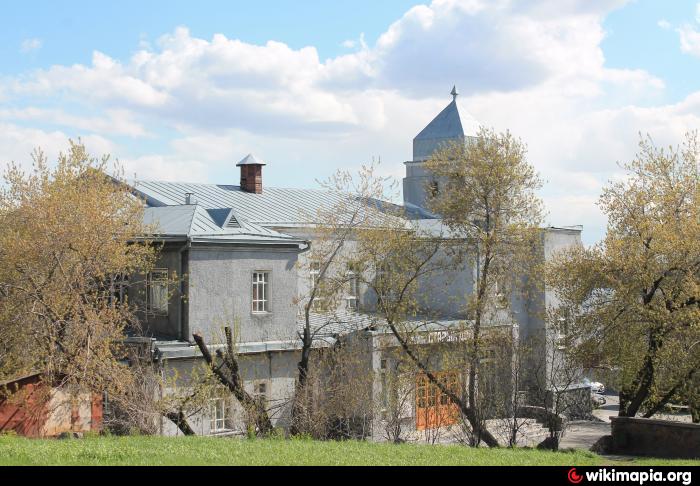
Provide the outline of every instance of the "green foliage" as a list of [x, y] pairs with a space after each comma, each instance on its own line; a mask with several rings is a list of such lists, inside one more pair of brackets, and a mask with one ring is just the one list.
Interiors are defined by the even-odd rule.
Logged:
[[[586, 451], [550, 452], [531, 449], [502, 449], [468, 448], [461, 446], [432, 446], [408, 444], [385, 444], [352, 441], [336, 442], [321, 442], [301, 439], [279, 440], [258, 439], [253, 441], [225, 438], [199, 437], [106, 437], [67, 441], [26, 439], [0, 436], [0, 465], [270, 465], [590, 465], [615, 464], [610, 460]], [[654, 459], [625, 461], [625, 464], [666, 465], [699, 465], [700, 461], [673, 461]]]
[[693, 390], [687, 387], [700, 367], [700, 267], [700, 146], [695, 133], [689, 133], [682, 147], [657, 148], [650, 139], [641, 139], [639, 152], [634, 160], [622, 166], [628, 177], [609, 184], [602, 193], [599, 205], [608, 218], [607, 234], [602, 242], [590, 248], [575, 248], [558, 256], [547, 271], [548, 283], [570, 316], [568, 334], [584, 367], [600, 367], [614, 370], [615, 387], [621, 391], [621, 414], [633, 416], [640, 412], [652, 416], [667, 403], [685, 394], [684, 400], [690, 403]]

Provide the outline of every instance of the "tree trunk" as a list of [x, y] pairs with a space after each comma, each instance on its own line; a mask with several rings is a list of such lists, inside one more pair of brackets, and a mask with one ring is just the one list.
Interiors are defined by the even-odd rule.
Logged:
[[[658, 351], [662, 344], [661, 340], [656, 335], [656, 330], [652, 329], [649, 333], [649, 343], [643, 366], [640, 370], [636, 380], [636, 392], [630, 393], [621, 391], [620, 396], [621, 396], [620, 405], [619, 416], [628, 417], [634, 417], [638, 412], [645, 399], [648, 397], [655, 378], [655, 366], [654, 362]], [[624, 404], [623, 401], [623, 394], [624, 396]]]
[[[221, 350], [217, 350], [217, 357], [222, 361], [222, 365], [217, 366], [201, 335], [197, 334], [192, 335], [210, 369], [220, 382], [229, 389], [229, 390], [244, 408], [248, 416], [252, 418], [260, 435], [267, 435], [272, 432], [273, 427], [268, 414], [263, 405], [254, 400], [243, 388], [240, 376], [238, 362], [233, 351], [233, 344], [230, 327], [225, 327], [225, 331], [227, 342], [227, 351], [225, 355]], [[224, 366], [228, 370], [228, 374], [223, 370]]]
[[310, 329], [310, 310], [311, 302], [305, 307], [305, 324], [304, 333], [302, 339], [302, 343], [301, 358], [297, 365], [298, 375], [295, 385], [295, 391], [293, 399], [290, 431], [291, 435], [298, 435], [300, 432], [299, 422], [301, 414], [301, 409], [303, 405], [302, 398], [304, 397], [308, 375], [312, 341]]
[[498, 442], [490, 432], [481, 426], [477, 416], [471, 408], [465, 402], [463, 398], [458, 396], [449, 389], [441, 382], [440, 382], [422, 361], [413, 352], [395, 327], [393, 323], [389, 322], [388, 324], [393, 334], [399, 342], [403, 350], [422, 372], [424, 373], [431, 383], [438, 387], [439, 390], [450, 398], [455, 403], [459, 406], [461, 412], [467, 420], [475, 433], [480, 434], [480, 438], [490, 447], [498, 447]]
[[181, 409], [176, 412], [172, 411], [166, 414], [166, 418], [172, 421], [185, 436], [192, 436], [196, 435], [195, 433], [189, 424], [185, 415]]

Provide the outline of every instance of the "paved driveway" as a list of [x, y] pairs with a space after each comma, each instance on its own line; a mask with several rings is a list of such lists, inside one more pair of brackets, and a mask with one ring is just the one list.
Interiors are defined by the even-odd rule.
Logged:
[[587, 421], [581, 421], [579, 422], [571, 422], [566, 429], [560, 444], [560, 448], [565, 449], [569, 448], [584, 449], [588, 450], [600, 437], [611, 434], [610, 423]]
[[612, 393], [605, 394], [606, 404], [593, 411], [594, 421], [583, 421], [571, 422], [566, 429], [560, 445], [561, 448], [566, 448], [589, 449], [600, 437], [611, 434], [610, 417], [618, 415], [619, 405], [619, 399], [617, 395]]
[[609, 393], [605, 395], [606, 400], [606, 404], [593, 411], [593, 415], [595, 418], [604, 422], [610, 423], [610, 416], [618, 416], [619, 406], [619, 396], [613, 393]]

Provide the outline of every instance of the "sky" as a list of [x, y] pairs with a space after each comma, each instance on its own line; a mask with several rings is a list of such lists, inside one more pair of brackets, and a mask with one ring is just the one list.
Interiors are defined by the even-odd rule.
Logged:
[[400, 0], [371, 0], [147, 1], [96, 2], [79, 0], [3, 2], [0, 24], [0, 170], [11, 161], [29, 168], [33, 149], [40, 146], [51, 160], [67, 147], [69, 138], [81, 138], [94, 155], [109, 153], [121, 163], [128, 177], [237, 184], [239, 176], [235, 163], [251, 152], [265, 160], [264, 185], [283, 187], [314, 187], [340, 167], [353, 170], [374, 159], [381, 160], [381, 174], [402, 178], [405, 161], [411, 159], [411, 139], [451, 100], [450, 89], [457, 84], [461, 106], [483, 125], [512, 132], [528, 145], [528, 158], [545, 182], [540, 194], [548, 211], [546, 222], [554, 226], [583, 225], [583, 242], [594, 243], [604, 235], [606, 220], [595, 204], [606, 182], [624, 177], [618, 164], [634, 158], [640, 134], [649, 134], [658, 145], [679, 144], [685, 132], [700, 128], [700, 4], [695, 0], [435, 0], [431, 2]]

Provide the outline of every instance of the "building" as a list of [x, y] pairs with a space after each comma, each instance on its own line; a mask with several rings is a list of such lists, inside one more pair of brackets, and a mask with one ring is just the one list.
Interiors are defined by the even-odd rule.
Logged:
[[65, 391], [42, 382], [41, 373], [33, 373], [0, 383], [0, 432], [13, 432], [19, 435], [30, 437], [55, 437], [63, 434], [82, 433], [100, 430], [102, 426], [103, 406], [102, 396], [88, 393], [72, 396]]
[[[221, 330], [225, 324], [235, 327], [242, 372], [248, 391], [268, 403], [275, 424], [282, 427], [289, 425], [290, 409], [289, 400], [293, 393], [300, 348], [297, 296], [304, 295], [312, 276], [299, 271], [309, 245], [313, 245], [316, 209], [335, 205], [343, 195], [322, 190], [266, 187], [263, 178], [264, 161], [250, 154], [238, 163], [240, 174], [239, 186], [223, 180], [219, 185], [136, 180], [129, 182], [134, 193], [146, 201], [146, 221], [159, 226], [155, 238], [165, 244], [158, 267], [145, 279], [145, 311], [141, 316], [145, 334], [154, 338], [154, 358], [185, 375], [202, 358], [192, 340], [192, 332], [201, 333], [214, 346], [223, 342]], [[368, 406], [362, 423], [371, 422], [368, 434], [380, 439], [387, 393], [386, 374], [400, 361], [390, 332], [361, 312], [348, 311], [326, 329], [318, 347], [332, 346], [339, 340], [356, 345], [359, 367], [372, 378], [356, 389], [367, 401], [380, 407]], [[405, 163], [404, 204], [419, 225], [438, 228], [440, 221], [425, 209], [429, 185], [439, 184], [423, 165], [430, 155], [444, 143], [465, 140], [476, 135], [479, 125], [460, 108], [455, 88], [452, 101], [413, 140], [413, 159]], [[426, 295], [426, 306], [436, 321], [424, 330], [426, 348], [460, 340], [453, 331], [463, 325], [466, 296], [474, 290], [473, 267], [466, 265], [454, 269], [447, 295]], [[414, 374], [408, 389], [410, 398], [399, 414], [409, 428], [428, 429], [456, 421], [454, 409], [420, 374]], [[492, 327], [526, 338], [543, 333], [546, 325], [536, 311], [550, 304], [553, 297], [546, 291], [528, 301], [511, 299], [511, 312], [494, 315]], [[240, 431], [240, 410], [218, 398], [213, 400], [209, 411], [191, 419], [198, 434], [213, 434]], [[580, 242], [581, 227], [543, 229], [544, 259], [557, 249]], [[358, 286], [347, 297], [357, 309], [370, 309], [375, 296]], [[453, 386], [463, 383], [460, 370], [445, 369], [440, 376]], [[177, 289], [168, 288], [168, 275], [174, 272], [187, 277]], [[163, 420], [162, 433], [178, 433], [173, 424]]]

